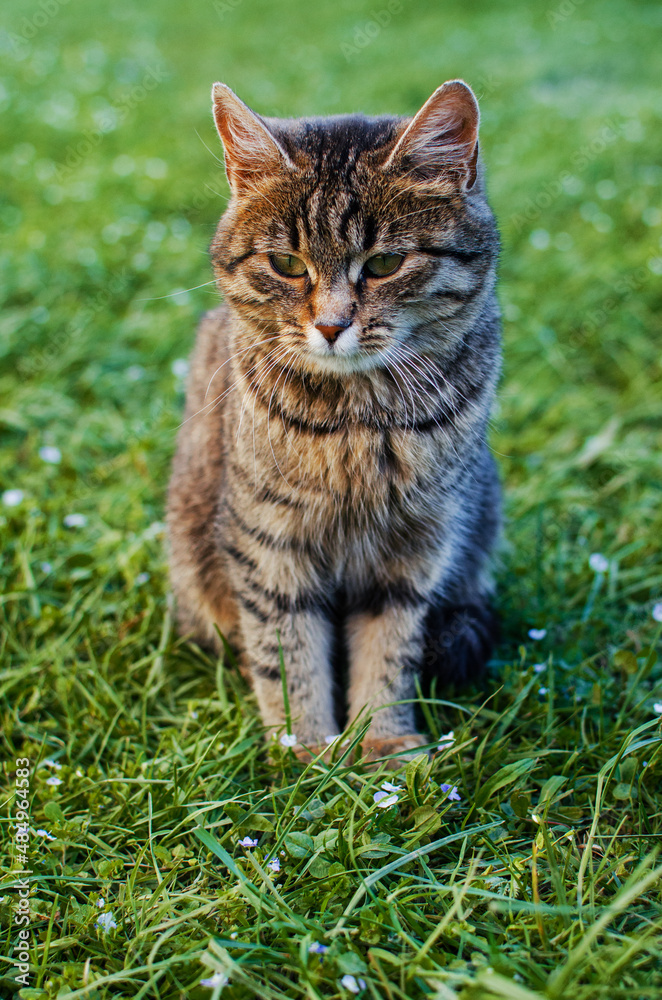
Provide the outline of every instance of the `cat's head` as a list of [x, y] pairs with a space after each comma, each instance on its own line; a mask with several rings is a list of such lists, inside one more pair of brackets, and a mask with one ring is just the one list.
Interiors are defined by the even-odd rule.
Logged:
[[255, 335], [283, 347], [294, 367], [340, 372], [363, 371], [410, 351], [429, 350], [457, 340], [481, 308], [492, 287], [498, 243], [495, 226], [478, 178], [478, 105], [470, 88], [461, 81], [451, 81], [438, 88], [413, 119], [353, 116], [292, 120], [261, 118], [240, 101], [226, 85], [213, 85], [214, 116], [225, 150], [225, 163], [232, 196], [212, 244], [212, 258], [220, 285], [232, 307], [254, 327]]

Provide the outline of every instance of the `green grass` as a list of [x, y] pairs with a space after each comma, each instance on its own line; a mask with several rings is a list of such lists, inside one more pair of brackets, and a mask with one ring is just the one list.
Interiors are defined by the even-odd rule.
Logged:
[[[662, 521], [660, 280], [662, 256], [659, 6], [644, 3], [470, 4], [407, 0], [369, 44], [367, 21], [387, 6], [365, 0], [329, 4], [199, 3], [28, 6], [5, 4], [0, 160], [1, 281], [0, 490], [22, 490], [21, 503], [0, 505], [3, 559], [1, 707], [4, 780], [0, 992], [24, 998], [347, 998], [352, 975], [366, 998], [646, 1000], [662, 994], [662, 897], [658, 851], [662, 831], [659, 626], [651, 613], [662, 592]], [[230, 663], [216, 662], [176, 637], [170, 616], [160, 520], [183, 389], [171, 363], [188, 355], [197, 315], [217, 301], [204, 253], [227, 194], [208, 108], [210, 84], [220, 77], [263, 114], [415, 111], [440, 81], [464, 76], [482, 97], [482, 149], [504, 243], [500, 290], [505, 319], [505, 373], [491, 437], [507, 489], [507, 523], [498, 579], [504, 641], [481, 689], [439, 692], [422, 707], [432, 740], [453, 729], [455, 743], [394, 773], [349, 766], [340, 747], [335, 763], [303, 766], [286, 750], [267, 762], [254, 701]], [[10, 960], [18, 940], [13, 773], [17, 757], [30, 757], [30, 988], [18, 990]], [[372, 798], [385, 779], [403, 786], [395, 806], [381, 810]], [[197, 985], [215, 970], [230, 978], [221, 992]], [[117, 928], [97, 927], [102, 899]], [[39, 458], [44, 445], [60, 449], [59, 464]], [[609, 562], [599, 574], [588, 563], [597, 552]], [[68, 514], [85, 515], [85, 525], [66, 527]], [[461, 801], [451, 801], [440, 786], [457, 786]]]

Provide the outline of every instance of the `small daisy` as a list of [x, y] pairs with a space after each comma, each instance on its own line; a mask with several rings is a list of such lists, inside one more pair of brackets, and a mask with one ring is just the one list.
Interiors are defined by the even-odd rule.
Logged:
[[231, 940], [236, 940], [238, 936], [238, 934], [235, 930], [235, 932], [231, 932], [230, 937]]
[[24, 500], [24, 492], [19, 489], [10, 489], [3, 492], [2, 500], [5, 506], [12, 507], [17, 506]]
[[49, 758], [50, 759], [46, 759], [41, 763], [45, 766], [58, 770], [62, 769], [62, 765], [54, 760]]
[[196, 720], [198, 719], [198, 712], [194, 710], [190, 710], [189, 714], [191, 719]]
[[136, 585], [142, 585], [146, 583], [150, 580], [150, 574], [146, 572], [142, 572], [137, 575], [135, 581]]
[[654, 606], [652, 610], [652, 616], [654, 620], [658, 622], [662, 622], [662, 602], [657, 602]]
[[440, 790], [444, 793], [448, 793], [446, 798], [450, 801], [461, 801], [461, 797], [458, 792], [457, 786], [452, 786], [448, 784], [440, 784]]
[[46, 784], [53, 787], [57, 787], [63, 783], [62, 779], [55, 776], [51, 776], [46, 780]]
[[76, 775], [77, 776], [82, 778], [84, 776], [82, 771], [80, 769], [76, 769], [75, 773]]
[[113, 915], [112, 912], [108, 911], [101, 914], [95, 924], [95, 926], [102, 930], [104, 933], [117, 928], [117, 924]]
[[298, 742], [296, 735], [291, 733], [285, 733], [280, 736], [279, 741], [283, 747], [290, 748], [296, 746]]
[[388, 781], [384, 781], [381, 786], [381, 788], [388, 792], [395, 793], [401, 792], [404, 786], [394, 784]]
[[653, 711], [657, 714], [662, 714], [662, 702], [657, 702], [653, 704]]
[[451, 731], [446, 734], [441, 736], [438, 745], [438, 750], [440, 751], [452, 746], [455, 742], [454, 731]]
[[595, 572], [599, 574], [605, 573], [609, 567], [609, 562], [603, 554], [599, 553], [592, 553], [589, 558], [589, 567]]
[[541, 686], [539, 689], [539, 693], [542, 697], [543, 696], [547, 695], [548, 691], [548, 687]]
[[321, 955], [325, 954], [328, 950], [329, 947], [317, 942], [312, 942], [309, 947], [309, 952], [313, 954], [317, 954]]
[[38, 455], [44, 462], [52, 464], [58, 464], [61, 462], [62, 456], [60, 449], [53, 446], [44, 446], [39, 449]]
[[399, 796], [394, 794], [390, 795], [385, 791], [379, 791], [373, 794], [374, 801], [379, 808], [385, 809], [395, 804], [399, 801]]
[[212, 989], [225, 986], [228, 982], [228, 976], [220, 972], [215, 972], [211, 977], [201, 980], [199, 985]]
[[529, 636], [532, 640], [536, 641], [544, 639], [547, 633], [547, 629], [541, 629], [533, 628], [528, 631]]
[[105, 906], [105, 901], [102, 897], [97, 902], [97, 904], [96, 904], [99, 909], [103, 909]]
[[365, 981], [361, 978], [357, 978], [349, 974], [345, 974], [341, 980], [341, 985], [343, 986], [352, 993], [357, 994], [363, 989], [365, 989], [366, 985]]
[[547, 665], [546, 663], [536, 663], [538, 664], [534, 664], [533, 669], [536, 674], [542, 673], [545, 669], [546, 669]]
[[249, 836], [245, 836], [242, 840], [238, 841], [238, 845], [247, 848], [251, 848], [256, 847], [258, 843], [258, 839], [253, 839]]
[[41, 570], [45, 575], [49, 575], [52, 571], [52, 565], [48, 562], [43, 562], [39, 565]]
[[273, 858], [267, 862], [267, 867], [272, 871], [277, 873], [280, 872], [281, 866], [279, 858]]
[[330, 744], [332, 743], [339, 738], [340, 734], [337, 734], [333, 735], [329, 735], [325, 736], [325, 743]]
[[65, 516], [64, 521], [65, 526], [73, 528], [74, 527], [85, 527], [87, 524], [87, 516], [79, 513], [73, 513]]
[[44, 829], [37, 829], [37, 835], [49, 840], [56, 840], [57, 838]]

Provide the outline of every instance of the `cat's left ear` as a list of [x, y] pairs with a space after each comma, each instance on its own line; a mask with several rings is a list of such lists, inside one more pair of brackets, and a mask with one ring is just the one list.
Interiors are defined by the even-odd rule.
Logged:
[[386, 162], [385, 166], [401, 166], [412, 178], [430, 181], [440, 176], [451, 176], [457, 180], [461, 190], [470, 190], [475, 184], [477, 173], [479, 110], [477, 101], [470, 87], [460, 79], [444, 83], [436, 90], [406, 128]]
[[213, 112], [217, 129], [224, 146], [226, 171], [233, 193], [240, 194], [254, 189], [260, 178], [286, 168], [293, 168], [293, 164], [264, 121], [239, 99], [227, 85], [215, 82], [212, 89]]

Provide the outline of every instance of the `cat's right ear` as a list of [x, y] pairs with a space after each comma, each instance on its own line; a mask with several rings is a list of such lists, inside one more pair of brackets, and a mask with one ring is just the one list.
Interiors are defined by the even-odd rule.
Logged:
[[217, 129], [225, 150], [225, 166], [228, 179], [233, 193], [238, 195], [255, 189], [256, 182], [263, 176], [294, 166], [287, 154], [269, 130], [265, 122], [249, 108], [224, 84], [216, 82], [212, 88], [213, 113]]

